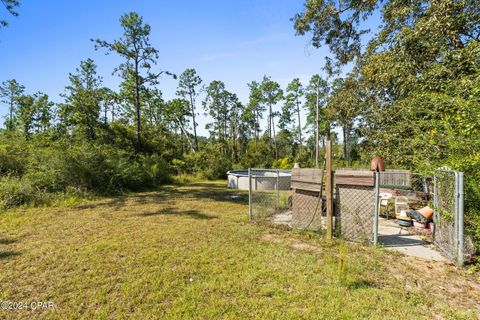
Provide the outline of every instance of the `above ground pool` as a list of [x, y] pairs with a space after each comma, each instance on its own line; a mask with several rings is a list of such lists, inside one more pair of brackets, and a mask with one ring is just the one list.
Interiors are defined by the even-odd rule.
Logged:
[[[276, 190], [277, 180], [278, 182], [279, 190], [289, 190], [291, 182], [291, 170], [263, 169], [252, 169], [252, 190]], [[236, 189], [247, 190], [249, 189], [249, 183], [248, 170], [232, 170], [227, 172], [228, 180], [228, 187]]]

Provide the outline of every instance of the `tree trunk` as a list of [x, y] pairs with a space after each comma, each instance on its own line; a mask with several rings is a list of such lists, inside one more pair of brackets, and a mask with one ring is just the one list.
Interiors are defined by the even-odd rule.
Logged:
[[256, 111], [255, 112], [255, 126], [254, 131], [255, 129], [256, 143], [259, 139], [260, 133], [260, 125], [259, 114], [258, 110]]
[[343, 158], [347, 163], [348, 168], [350, 165], [350, 158], [348, 145], [349, 141], [348, 135], [349, 137], [349, 129], [348, 125], [344, 125], [342, 126], [343, 136]]
[[104, 122], [106, 126], [107, 123], [107, 112], [108, 112], [107, 108], [107, 104], [105, 102], [104, 107]]
[[190, 101], [192, 116], [193, 127], [194, 135], [194, 144], [195, 146], [194, 151], [198, 151], [199, 150], [197, 132], [196, 128], [197, 126], [196, 122], [195, 107], [195, 99], [192, 92], [191, 94], [190, 92]]
[[138, 63], [138, 59], [136, 59], [135, 62], [135, 97], [136, 119], [136, 127], [137, 131], [136, 140], [136, 150], [135, 150], [137, 154], [141, 151], [141, 142], [140, 138], [141, 130], [141, 120], [140, 115], [141, 117], [140, 104], [140, 89], [138, 69], [139, 68]]
[[238, 161], [238, 157], [237, 134], [237, 126], [235, 125], [234, 124], [232, 132], [232, 136], [233, 154], [234, 162], [237, 163]]
[[10, 112], [9, 119], [8, 130], [11, 131], [13, 130], [13, 101], [14, 97], [12, 94], [10, 97]]
[[269, 138], [272, 139], [272, 124], [273, 120], [272, 115], [272, 107], [270, 103], [269, 108], [269, 119], [268, 130]]
[[276, 142], [275, 131], [274, 123], [274, 119], [272, 117], [272, 123], [273, 137], [273, 141], [275, 152], [275, 159], [278, 160], [278, 150]]
[[347, 158], [347, 162], [349, 168], [351, 165], [351, 156], [350, 139], [350, 126], [348, 125], [345, 127], [347, 128], [346, 133], [346, 142]]
[[297, 106], [297, 110], [298, 120], [298, 125], [299, 139], [300, 147], [302, 144], [302, 137], [301, 122], [300, 111], [298, 97], [296, 102]]

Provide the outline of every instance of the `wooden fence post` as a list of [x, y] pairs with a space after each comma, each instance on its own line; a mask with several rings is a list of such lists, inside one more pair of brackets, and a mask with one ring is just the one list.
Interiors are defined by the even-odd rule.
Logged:
[[326, 144], [326, 201], [326, 205], [327, 209], [326, 216], [326, 227], [327, 231], [326, 238], [331, 241], [332, 237], [332, 226], [333, 220], [332, 222], [333, 212], [333, 203], [332, 199], [333, 195], [332, 191], [333, 183], [332, 175], [331, 160], [331, 141], [327, 139]]

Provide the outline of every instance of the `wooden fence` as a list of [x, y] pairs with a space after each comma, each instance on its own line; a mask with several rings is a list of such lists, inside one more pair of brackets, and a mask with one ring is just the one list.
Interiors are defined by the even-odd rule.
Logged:
[[[412, 187], [412, 173], [408, 170], [392, 169], [381, 172], [380, 179], [380, 186], [391, 186]], [[340, 173], [343, 171], [353, 171], [351, 172], [360, 171], [364, 171], [369, 169], [360, 169], [342, 168], [338, 168], [336, 171]]]

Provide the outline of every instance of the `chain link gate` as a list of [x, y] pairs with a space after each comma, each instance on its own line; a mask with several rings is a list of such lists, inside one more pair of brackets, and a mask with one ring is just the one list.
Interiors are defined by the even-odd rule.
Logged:
[[463, 265], [466, 256], [473, 255], [475, 250], [470, 238], [464, 235], [464, 173], [443, 168], [436, 171], [434, 182], [434, 219], [435, 227], [433, 236], [434, 242], [441, 251], [450, 259], [456, 261], [458, 265]]
[[[387, 218], [392, 217], [403, 209], [408, 210], [417, 210], [425, 206], [433, 207], [434, 211], [433, 218], [433, 230], [432, 239], [437, 248], [449, 259], [457, 262], [457, 265], [464, 265], [464, 259], [475, 252], [473, 244], [469, 237], [464, 235], [464, 223], [463, 219], [464, 209], [463, 172], [446, 169], [438, 169], [433, 176], [412, 173], [407, 170], [393, 170], [379, 173], [379, 182], [380, 194], [386, 193], [393, 193], [393, 198], [384, 206], [378, 205], [378, 217], [382, 212]], [[408, 199], [407, 203], [396, 202], [400, 198]], [[394, 215], [387, 212], [393, 210]]]

